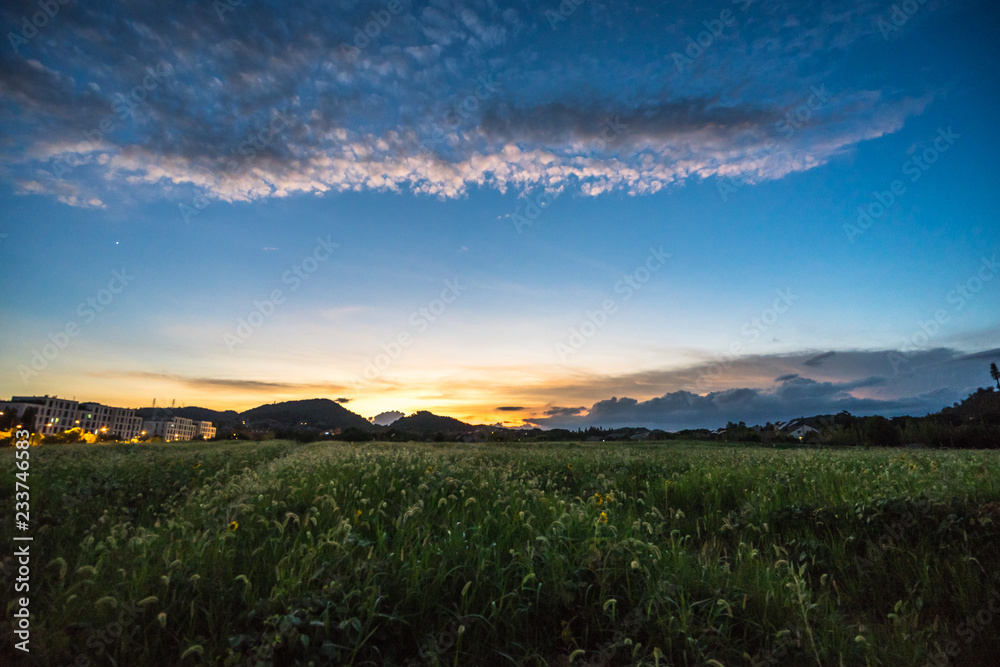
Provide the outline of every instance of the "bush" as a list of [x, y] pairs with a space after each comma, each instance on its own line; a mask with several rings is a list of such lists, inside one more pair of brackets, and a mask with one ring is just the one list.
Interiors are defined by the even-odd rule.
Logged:
[[53, 434], [44, 436], [44, 440], [45, 444], [72, 444], [84, 442], [84, 436], [81, 428], [77, 427], [65, 431], [61, 433]]
[[902, 441], [900, 431], [886, 417], [876, 416], [868, 419], [865, 428], [865, 432], [867, 444], [878, 447], [897, 447], [901, 445]]

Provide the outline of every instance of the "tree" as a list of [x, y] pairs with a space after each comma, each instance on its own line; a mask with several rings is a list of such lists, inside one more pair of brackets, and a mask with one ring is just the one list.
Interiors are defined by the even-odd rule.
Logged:
[[990, 372], [991, 376], [997, 384], [998, 389], [1000, 389], [1000, 370], [998, 368], [996, 363], [991, 363], [990, 368]]
[[883, 416], [874, 416], [866, 419], [865, 429], [867, 440], [869, 444], [877, 447], [895, 447], [900, 445], [902, 441], [900, 432], [894, 424]]
[[83, 431], [79, 426], [59, 433], [51, 434], [45, 437], [46, 444], [72, 444], [84, 442]]

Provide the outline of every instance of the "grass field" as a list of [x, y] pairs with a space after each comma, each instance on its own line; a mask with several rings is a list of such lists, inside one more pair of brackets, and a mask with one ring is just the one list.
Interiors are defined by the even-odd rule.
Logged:
[[[511, 445], [236, 442], [199, 444], [41, 446], [31, 448], [31, 654], [14, 651], [11, 638], [16, 564], [10, 546], [3, 555], [4, 663], [51, 665], [316, 664], [399, 665], [996, 665], [1000, 660], [1000, 451], [760, 449], [676, 443]], [[14, 453], [0, 455], [4, 543], [13, 544]]]

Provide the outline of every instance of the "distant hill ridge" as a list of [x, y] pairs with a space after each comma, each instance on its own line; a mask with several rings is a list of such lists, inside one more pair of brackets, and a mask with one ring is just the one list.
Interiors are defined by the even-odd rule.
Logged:
[[147, 407], [138, 409], [136, 413], [145, 420], [164, 420], [173, 417], [180, 417], [190, 419], [194, 421], [210, 421], [217, 426], [221, 424], [237, 423], [240, 418], [239, 413], [233, 410], [225, 411], [220, 411], [194, 406], [189, 407], [173, 408]]
[[354, 428], [365, 430], [373, 430], [379, 428], [363, 417], [345, 408], [334, 400], [318, 398], [262, 405], [239, 414], [240, 421], [245, 421], [248, 427], [293, 428], [297, 427], [328, 430]]
[[[497, 426], [472, 425], [451, 417], [436, 415], [428, 411], [420, 411], [396, 420], [386, 427], [380, 426], [345, 408], [338, 402], [324, 398], [318, 398], [266, 404], [239, 413], [232, 410], [220, 411], [194, 406], [178, 408], [141, 408], [136, 412], [146, 420], [165, 419], [175, 416], [200, 421], [210, 421], [219, 428], [243, 428], [258, 431], [279, 429], [320, 432], [353, 429], [371, 433], [395, 431], [399, 433], [465, 435], [488, 431], [504, 432], [508, 430]], [[924, 418], [943, 418], [956, 424], [973, 424], [1000, 425], [1000, 391], [982, 387], [962, 401]], [[779, 423], [787, 427], [794, 425], [808, 425], [821, 430], [832, 425], [852, 422], [855, 418], [846, 412], [836, 415], [817, 415]], [[552, 433], [561, 432], [566, 437], [575, 436], [570, 430], [556, 429]], [[608, 436], [604, 429], [598, 429], [603, 436]]]
[[317, 398], [266, 404], [241, 412], [231, 410], [220, 411], [194, 406], [175, 408], [148, 407], [139, 409], [137, 413], [145, 420], [160, 420], [179, 417], [200, 421], [211, 421], [216, 427], [231, 427], [244, 426], [254, 429], [298, 429], [329, 430], [354, 428], [365, 430], [380, 429], [363, 417], [345, 408], [335, 401], [324, 398]]
[[467, 433], [483, 428], [465, 423], [455, 418], [435, 415], [427, 411], [419, 411], [413, 414], [394, 421], [388, 428], [400, 431], [408, 431], [454, 433]]

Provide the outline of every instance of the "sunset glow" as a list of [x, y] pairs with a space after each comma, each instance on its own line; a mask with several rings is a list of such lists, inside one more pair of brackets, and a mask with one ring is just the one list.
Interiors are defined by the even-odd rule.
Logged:
[[[3, 126], [0, 329], [0, 394], [50, 394], [131, 406], [169, 403], [241, 410], [269, 402], [316, 397], [339, 399], [362, 416], [424, 410], [473, 422], [572, 427], [635, 423], [671, 428], [849, 410], [857, 414], [923, 414], [950, 404], [987, 382], [983, 362], [1000, 341], [998, 177], [996, 10], [991, 4], [929, 1], [901, 26], [886, 27], [890, 8], [877, 3], [584, 3], [568, 16], [534, 3], [441, 2], [404, 3], [375, 29], [367, 5], [253, 2], [219, 13], [211, 3], [130, 3], [126, 19], [109, 3], [70, 3], [32, 38], [15, 40], [0, 55]], [[16, 27], [32, 4], [4, 7], [3, 24]]]

